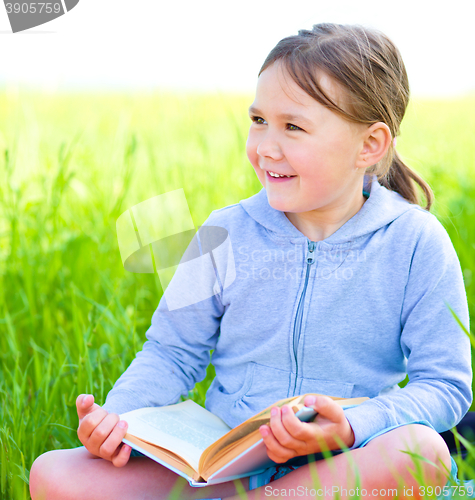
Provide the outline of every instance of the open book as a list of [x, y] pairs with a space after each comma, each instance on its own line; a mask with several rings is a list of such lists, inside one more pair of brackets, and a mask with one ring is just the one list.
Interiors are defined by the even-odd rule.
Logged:
[[[128, 431], [124, 438], [123, 442], [145, 455], [187, 479], [191, 486], [204, 486], [216, 484], [259, 473], [276, 464], [268, 458], [266, 447], [258, 428], [270, 421], [270, 411], [273, 406], [290, 406], [298, 418], [303, 421], [312, 420], [316, 415], [314, 410], [303, 405], [304, 398], [310, 394], [280, 400], [236, 427], [232, 429], [218, 417], [191, 400], [167, 406], [144, 408], [121, 414], [120, 418], [128, 423]], [[369, 398], [332, 398], [344, 408], [359, 404]]]

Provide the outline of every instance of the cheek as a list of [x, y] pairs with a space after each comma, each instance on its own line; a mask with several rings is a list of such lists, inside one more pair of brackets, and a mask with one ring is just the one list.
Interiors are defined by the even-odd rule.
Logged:
[[250, 132], [247, 139], [246, 144], [246, 153], [249, 160], [254, 167], [257, 167], [257, 146], [258, 144], [256, 139], [254, 135]]
[[353, 152], [354, 144], [354, 138], [344, 128], [343, 130], [337, 131], [330, 135], [326, 147], [326, 157], [335, 165], [340, 165], [346, 161], [350, 157]]
[[324, 156], [320, 151], [310, 148], [298, 147], [287, 151], [287, 159], [297, 174], [302, 177], [310, 179], [320, 176], [324, 167], [325, 161]]
[[288, 158], [292, 158], [292, 163], [295, 169], [300, 176], [314, 182], [320, 183], [324, 183], [333, 179], [340, 167], [341, 159], [347, 154], [345, 150], [347, 146], [342, 141], [336, 140], [328, 141], [316, 144], [308, 143], [295, 148], [288, 152]]

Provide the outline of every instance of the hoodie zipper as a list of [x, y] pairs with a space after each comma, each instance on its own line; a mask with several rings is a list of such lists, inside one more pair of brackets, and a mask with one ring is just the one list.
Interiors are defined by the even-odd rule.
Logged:
[[293, 348], [296, 370], [293, 391], [292, 395], [294, 396], [295, 394], [298, 377], [298, 347], [301, 330], [304, 304], [306, 292], [310, 271], [310, 266], [315, 262], [314, 251], [316, 247], [316, 242], [308, 240], [308, 248], [306, 256], [306, 260], [307, 266], [304, 287], [301, 294], [298, 307], [294, 324], [293, 337]]

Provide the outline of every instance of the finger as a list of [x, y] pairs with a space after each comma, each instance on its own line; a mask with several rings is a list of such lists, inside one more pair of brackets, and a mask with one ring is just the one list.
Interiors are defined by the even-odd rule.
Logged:
[[115, 467], [121, 467], [125, 466], [128, 462], [129, 461], [132, 449], [131, 447], [123, 443], [120, 447], [119, 446], [116, 453], [112, 458], [112, 462]]
[[294, 438], [283, 425], [282, 418], [280, 407], [276, 409], [272, 409], [270, 423], [270, 427], [275, 437], [280, 444], [284, 447], [290, 449], [295, 452], [296, 456], [302, 448], [302, 446], [305, 446], [305, 443], [301, 441]]
[[344, 412], [341, 406], [337, 404], [334, 400], [325, 396], [311, 397], [315, 402], [305, 400], [305, 404], [313, 407], [317, 411], [317, 416], [313, 422], [314, 426], [314, 438], [317, 443], [321, 451], [341, 448], [337, 436], [340, 437], [340, 433], [342, 429], [342, 425], [346, 420]]
[[[119, 415], [112, 413], [111, 414], [107, 414], [95, 428], [91, 434], [87, 443], [89, 447], [95, 450], [97, 449], [101, 458], [102, 456], [99, 451], [101, 447], [110, 435], [116, 425], [119, 421]], [[112, 456], [112, 452], [115, 450], [112, 450], [111, 454]]]
[[344, 417], [344, 412], [341, 406], [336, 403], [335, 401], [328, 397], [324, 396], [315, 397], [315, 403], [311, 406], [318, 412], [317, 419], [324, 418], [336, 423], [340, 422]]
[[288, 449], [282, 446], [276, 439], [271, 430], [267, 425], [262, 425], [259, 429], [266, 447], [268, 456], [270, 459], [277, 463], [281, 463], [285, 462], [291, 458], [292, 458], [296, 455]]
[[108, 436], [103, 442], [99, 449], [99, 453], [101, 457], [110, 460], [116, 455], [118, 450], [127, 431], [127, 423], [124, 421], [119, 421], [119, 417], [117, 414], [117, 422]]
[[85, 444], [83, 440], [88, 441], [91, 435], [95, 429], [109, 413], [106, 410], [99, 407], [99, 408], [91, 413], [87, 414], [81, 421], [78, 428], [78, 435], [82, 443]]
[[[102, 407], [94, 403], [94, 396], [86, 394], [87, 395], [79, 395], [76, 401], [78, 416], [80, 422], [85, 416]], [[82, 400], [81, 397], [82, 396]]]
[[80, 419], [84, 417], [88, 412], [89, 408], [93, 406], [94, 400], [94, 396], [89, 394], [82, 394], [77, 397], [76, 402], [77, 412]]
[[282, 406], [282, 422], [283, 426], [288, 433], [297, 441], [304, 443], [308, 440], [311, 436], [310, 428], [306, 424], [302, 423], [292, 410], [287, 406]]

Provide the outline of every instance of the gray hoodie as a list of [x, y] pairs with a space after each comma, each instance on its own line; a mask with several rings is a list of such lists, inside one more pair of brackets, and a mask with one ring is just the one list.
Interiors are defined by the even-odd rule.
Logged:
[[[199, 287], [196, 279], [179, 267], [154, 313], [144, 346], [108, 395], [104, 408], [119, 413], [142, 407], [174, 404], [205, 377], [211, 349], [216, 376], [207, 393], [206, 408], [234, 427], [279, 399], [311, 392], [346, 398], [368, 396], [370, 400], [356, 407], [346, 409], [345, 414], [354, 431], [356, 448], [372, 435], [390, 427], [411, 422], [426, 421], [440, 433], [458, 423], [472, 403], [470, 341], [453, 317], [446, 304], [450, 305], [465, 326], [469, 327], [468, 305], [460, 264], [447, 232], [435, 216], [379, 184], [375, 176], [365, 176], [364, 191], [369, 197], [359, 212], [330, 236], [319, 242], [312, 242], [292, 224], [284, 213], [271, 207], [264, 188], [254, 196], [213, 212], [200, 229], [197, 239], [205, 228], [225, 228], [227, 246], [222, 245], [211, 260], [213, 294], [201, 300], [203, 295], [190, 299]], [[168, 304], [173, 304], [173, 290], [181, 290], [189, 305], [167, 306], [167, 292], [170, 288]], [[212, 246], [205, 251], [202, 241], [198, 248], [201, 255], [212, 254]], [[407, 373], [410, 381], [402, 390], [398, 385]]]

